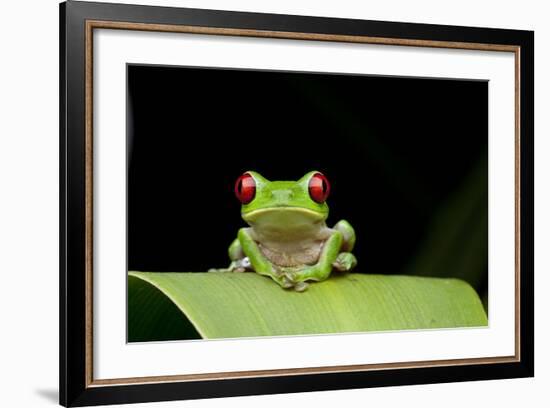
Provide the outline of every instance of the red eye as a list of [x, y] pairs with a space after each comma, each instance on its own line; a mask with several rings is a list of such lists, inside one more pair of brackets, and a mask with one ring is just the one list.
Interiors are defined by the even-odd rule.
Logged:
[[315, 173], [311, 178], [309, 182], [309, 192], [311, 199], [320, 204], [324, 203], [328, 197], [330, 190], [330, 185], [327, 179], [323, 174], [319, 173]]
[[256, 190], [256, 184], [254, 179], [249, 173], [245, 173], [236, 180], [235, 186], [235, 194], [236, 196], [242, 204], [248, 204], [254, 199]]

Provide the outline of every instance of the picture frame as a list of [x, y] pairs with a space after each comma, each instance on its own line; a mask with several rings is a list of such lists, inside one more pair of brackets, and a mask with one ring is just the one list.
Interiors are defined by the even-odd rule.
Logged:
[[[528, 31], [283, 15], [68, 1], [60, 6], [60, 405], [79, 406], [282, 393], [526, 377], [534, 376], [534, 105], [534, 32]], [[506, 107], [512, 112], [513, 161], [502, 174], [490, 165], [489, 175], [513, 174], [513, 179], [503, 177], [512, 187], [511, 208], [503, 217], [513, 226], [512, 263], [506, 261], [513, 272], [513, 291], [501, 296], [513, 309], [511, 331], [506, 332], [513, 338], [513, 352], [502, 355], [477, 355], [469, 357], [427, 359], [365, 363], [360, 361], [345, 364], [303, 365], [298, 363], [284, 368], [241, 370], [198, 371], [184, 374], [126, 375], [119, 377], [97, 378], [97, 357], [105, 343], [94, 327], [106, 314], [97, 309], [100, 295], [94, 274], [102, 264], [96, 259], [100, 236], [97, 229], [97, 171], [103, 164], [95, 138], [97, 134], [96, 113], [102, 109], [97, 97], [100, 81], [96, 81], [94, 67], [98, 43], [96, 36], [100, 30], [111, 30], [124, 35], [128, 33], [163, 33], [171, 35], [164, 46], [168, 51], [177, 35], [206, 36], [210, 38], [301, 42], [312, 47], [327, 43], [335, 50], [346, 44], [364, 45], [405, 49], [412, 61], [423, 59], [415, 54], [432, 50], [451, 50], [456, 59], [467, 58], [468, 51], [510, 56], [513, 62], [513, 104]], [[489, 144], [489, 163], [499, 161], [498, 152]], [[501, 253], [491, 253], [494, 261], [505, 256]], [[489, 203], [495, 206], [494, 197], [489, 194]], [[124, 155], [116, 160], [124, 163]], [[230, 340], [235, 345], [241, 340]]]

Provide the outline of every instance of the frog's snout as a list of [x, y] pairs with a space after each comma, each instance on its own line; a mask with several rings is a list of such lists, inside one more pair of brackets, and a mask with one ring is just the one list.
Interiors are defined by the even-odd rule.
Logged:
[[272, 196], [275, 202], [280, 203], [286, 203], [290, 201], [293, 197], [293, 191], [289, 189], [282, 189], [280, 190], [273, 190], [272, 192]]

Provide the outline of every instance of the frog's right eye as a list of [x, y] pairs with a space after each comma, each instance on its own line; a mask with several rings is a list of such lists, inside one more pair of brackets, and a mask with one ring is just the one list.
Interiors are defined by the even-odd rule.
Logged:
[[330, 191], [330, 185], [327, 178], [321, 173], [317, 172], [311, 178], [309, 182], [309, 193], [312, 200], [322, 205], [327, 199], [329, 195]]
[[243, 204], [248, 204], [254, 199], [256, 191], [256, 183], [253, 177], [249, 173], [245, 173], [236, 180], [235, 186], [235, 194], [239, 201]]

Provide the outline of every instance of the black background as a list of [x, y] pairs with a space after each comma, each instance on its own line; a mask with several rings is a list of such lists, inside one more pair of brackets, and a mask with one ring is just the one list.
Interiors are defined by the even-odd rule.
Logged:
[[484, 296], [487, 288], [487, 137], [488, 83], [480, 81], [382, 77], [348, 75], [128, 65], [128, 269], [144, 271], [204, 271], [211, 267], [224, 267], [228, 265], [227, 248], [244, 222], [240, 219], [240, 206], [233, 193], [234, 182], [245, 170], [255, 170], [271, 180], [296, 180], [312, 169], [323, 171], [331, 183], [329, 227], [344, 217], [356, 228], [358, 272], [369, 273], [456, 276], [468, 280]]

